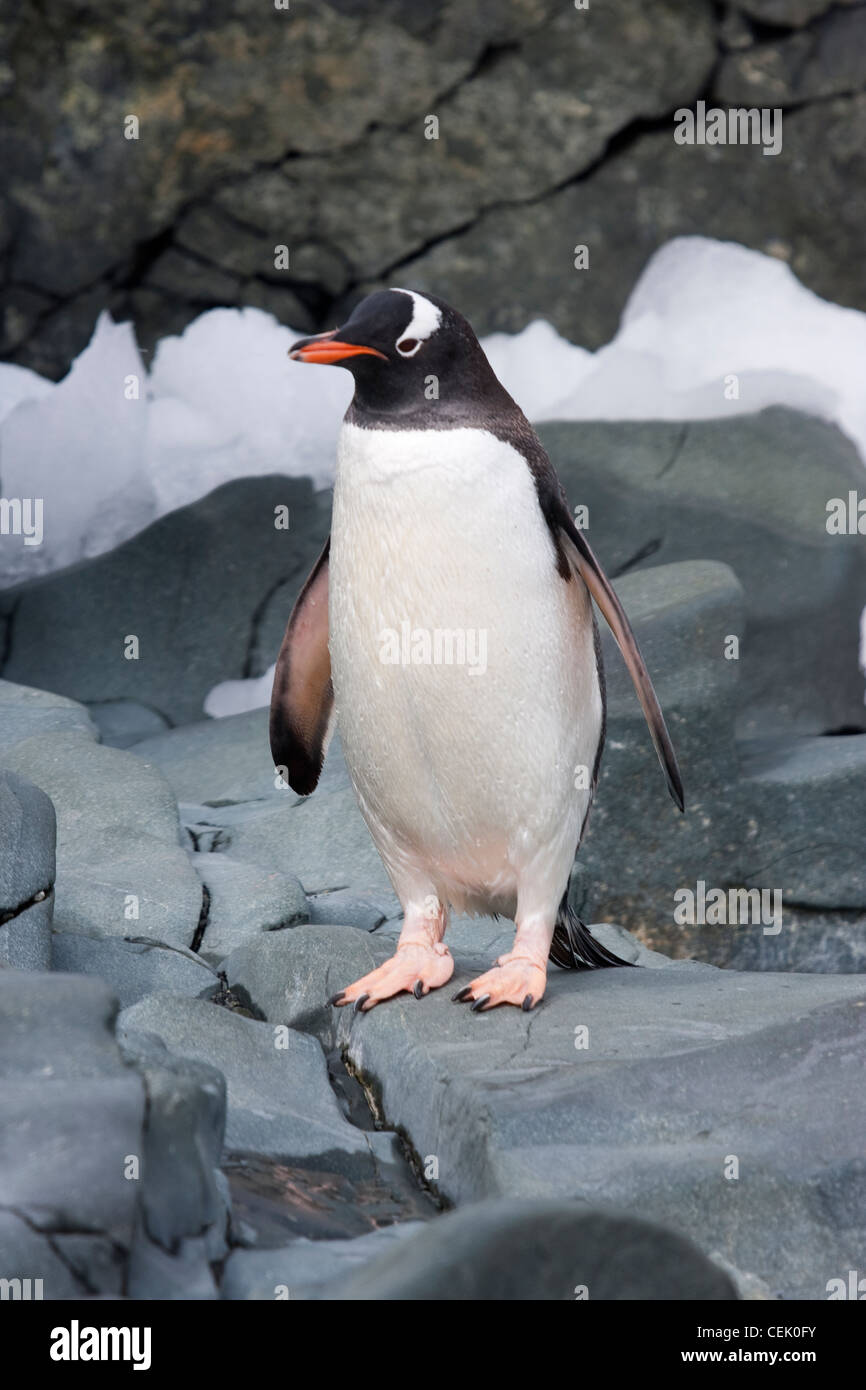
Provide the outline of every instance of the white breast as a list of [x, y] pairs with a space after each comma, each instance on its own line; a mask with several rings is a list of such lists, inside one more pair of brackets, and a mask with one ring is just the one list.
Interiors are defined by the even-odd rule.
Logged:
[[338, 726], [361, 808], [398, 890], [427, 881], [458, 908], [509, 911], [530, 878], [561, 894], [589, 800], [580, 768], [592, 770], [602, 718], [588, 594], [576, 579], [567, 584], [555, 572], [555, 554], [527, 463], [516, 450], [482, 430], [375, 431], [344, 424], [339, 445], [330, 562], [330, 641]]

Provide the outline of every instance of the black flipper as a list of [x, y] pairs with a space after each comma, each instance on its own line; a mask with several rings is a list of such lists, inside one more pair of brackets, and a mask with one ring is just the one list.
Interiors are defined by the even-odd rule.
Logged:
[[559, 967], [565, 969], [586, 970], [619, 966], [630, 966], [635, 963], [623, 960], [609, 951], [596, 940], [574, 910], [569, 906], [566, 893], [561, 901], [548, 958]]

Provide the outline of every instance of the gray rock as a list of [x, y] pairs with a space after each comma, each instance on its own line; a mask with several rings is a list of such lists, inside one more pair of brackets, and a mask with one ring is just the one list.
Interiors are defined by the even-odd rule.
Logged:
[[718, 966], [740, 970], [792, 971], [831, 974], [866, 974], [866, 911], [824, 912], [783, 903], [781, 933], [769, 935], [752, 925], [702, 926], [667, 926], [658, 923], [648, 935], [656, 947], [678, 957], [692, 956]]
[[[159, 768], [170, 783], [179, 801], [217, 807], [224, 803], [287, 797], [293, 804], [298, 798], [285, 786], [278, 787], [268, 741], [268, 710], [263, 708], [232, 716], [186, 724], [155, 737], [146, 738], [135, 746], [136, 754]], [[290, 605], [282, 613], [283, 630], [291, 609]], [[269, 662], [274, 662], [279, 643], [271, 651]]]
[[156, 1034], [177, 1055], [215, 1065], [226, 1077], [228, 1108], [225, 1141], [226, 1150], [300, 1160], [316, 1157], [317, 1166], [337, 1172], [362, 1173], [371, 1169], [376, 1136], [364, 1134], [347, 1124], [328, 1085], [325, 1061], [318, 1043], [312, 1038], [246, 1018], [206, 1001], [185, 999], [169, 995], [154, 995], [124, 1011], [119, 1022], [121, 1037], [126, 1029]]
[[107, 700], [102, 702], [90, 702], [88, 708], [99, 733], [101, 742], [108, 746], [127, 748], [149, 737], [153, 737], [167, 729], [168, 723], [163, 715], [133, 700]]
[[[863, 309], [866, 305], [863, 277], [849, 272], [862, 239], [864, 170], [866, 143], [866, 97], [860, 95], [816, 102], [785, 113], [783, 154], [768, 159], [753, 145], [679, 147], [673, 139], [673, 111], [692, 102], [670, 99], [670, 123], [623, 143], [586, 176], [547, 196], [518, 207], [496, 206], [400, 267], [401, 282], [459, 305], [478, 333], [519, 331], [536, 318], [548, 319], [569, 340], [595, 349], [613, 338], [632, 286], [652, 253], [674, 236], [709, 235], [782, 256], [807, 286], [828, 300]], [[574, 270], [574, 245], [580, 243], [590, 248], [590, 273]], [[805, 170], [809, 169], [810, 197], [803, 199]], [[821, 158], [828, 147], [839, 151], [839, 160]]]
[[[68, 976], [0, 971], [0, 1104], [5, 1119], [0, 1134], [0, 1207], [13, 1211], [38, 1233], [90, 1236], [67, 1250], [70, 1270], [78, 1270], [78, 1292], [122, 1291], [122, 1268], [114, 1255], [107, 1257], [107, 1246], [127, 1253], [132, 1242], [139, 1196], [137, 1183], [126, 1178], [130, 1156], [140, 1156], [145, 1100], [141, 1078], [123, 1063], [112, 1035], [116, 1006], [108, 989], [101, 982]], [[48, 1258], [34, 1272], [50, 1271], [54, 1263]], [[44, 1296], [70, 1296], [64, 1280], [59, 1291]]]
[[400, 912], [399, 904], [358, 807], [353, 790], [348, 785], [330, 790], [320, 785], [314, 794], [294, 805], [284, 800], [274, 809], [243, 817], [227, 827], [226, 837], [218, 847], [229, 849], [235, 857], [266, 867], [273, 867], [299, 878], [306, 894], [319, 894], [336, 889], [349, 889], [354, 893], [365, 890], [375, 892], [391, 909], [388, 915]]
[[204, 933], [197, 950], [206, 961], [217, 964], [236, 948], [248, 940], [256, 942], [262, 934], [296, 926], [309, 920], [309, 910], [306, 897], [298, 880], [288, 875], [242, 862], [227, 854], [195, 853], [190, 857], [208, 894], [208, 908]]
[[373, 932], [385, 923], [389, 914], [394, 912], [393, 903], [379, 893], [354, 893], [348, 890], [337, 890], [320, 894], [309, 901], [309, 920], [316, 924], [341, 924]]
[[400, 1246], [418, 1232], [423, 1223], [409, 1222], [388, 1226], [354, 1239], [317, 1241], [301, 1238], [282, 1248], [262, 1250], [234, 1250], [225, 1263], [221, 1285], [221, 1297], [233, 1300], [273, 1300], [306, 1298], [315, 1287], [346, 1277], [360, 1266], [365, 1266], [393, 1246]]
[[[362, 1016], [322, 1007], [323, 997], [379, 964], [394, 943], [349, 928], [307, 926], [280, 938], [285, 986], [266, 992], [267, 968], [238, 955], [226, 967], [271, 1018], [304, 1022], [343, 1047], [363, 1080], [375, 1091], [388, 1124], [402, 1127], [425, 1166], [436, 1159], [438, 1191], [457, 1204], [494, 1196], [578, 1200], [617, 1208], [668, 1227], [790, 1297], [824, 1298], [826, 1280], [839, 1269], [854, 1268], [862, 1240], [861, 1161], [866, 1122], [853, 1077], [866, 1025], [864, 982], [855, 976], [746, 974], [683, 961], [652, 969], [602, 971], [579, 975], [552, 969], [544, 1005], [529, 1015], [507, 1009], [479, 1015], [451, 1003], [450, 995], [478, 971], [479, 958], [460, 956], [450, 985], [420, 1001], [404, 995]], [[776, 1237], [782, 1222], [789, 1236], [782, 1252]], [[727, 1178], [732, 1158], [739, 1160], [739, 1179]]]
[[[8, 196], [22, 233], [10, 271], [13, 282], [64, 297], [99, 281], [104, 305], [109, 295], [108, 270], [131, 260], [138, 245], [166, 230], [182, 205], [223, 177], [285, 156], [287, 129], [297, 152], [317, 152], [353, 143], [372, 120], [399, 126], [415, 114], [421, 119], [438, 91], [447, 89], [471, 68], [486, 39], [470, 25], [454, 43], [456, 23], [443, 25], [432, 44], [373, 16], [343, 16], [331, 8], [290, 16], [265, 13], [246, 1], [232, 19], [243, 24], [244, 43], [239, 47], [225, 16], [210, 14], [194, 25], [186, 15], [169, 17], [158, 32], [116, 19], [99, 9], [83, 14], [78, 36], [87, 49], [103, 55], [88, 63], [60, 36], [60, 51], [30, 30], [27, 6], [14, 20], [13, 75], [15, 140], [4, 146]], [[86, 197], [79, 203], [82, 183], [61, 172], [49, 188], [38, 183], [33, 173], [57, 139], [70, 148], [98, 150], [88, 163]], [[56, 113], [51, 117], [29, 97], [51, 58], [57, 61]], [[133, 162], [120, 144], [126, 116], [133, 108], [143, 113], [149, 129]], [[179, 107], [162, 99], [164, 84], [175, 85], [182, 75], [197, 91], [196, 111], [184, 118]], [[516, 22], [501, 27], [517, 33], [527, 20], [516, 6]], [[263, 92], [282, 91], [279, 114]]]
[[93, 938], [74, 932], [57, 932], [53, 939], [53, 969], [63, 972], [96, 976], [109, 984], [122, 1009], [155, 992], [169, 992], [196, 997], [214, 986], [214, 973], [192, 954], [150, 943], [135, 942], [117, 938]]
[[731, 1279], [690, 1242], [672, 1231], [634, 1217], [586, 1210], [581, 1203], [501, 1200], [479, 1203], [449, 1214], [341, 1280], [314, 1291], [314, 1297], [353, 1300], [553, 1300], [557, 1301], [642, 1300], [736, 1300], [737, 1294]]
[[681, 816], [668, 796], [643, 716], [621, 657], [608, 631], [602, 633], [608, 694], [608, 729], [599, 787], [573, 877], [571, 901], [586, 921], [615, 917], [631, 928], [649, 926], [660, 916], [674, 913], [674, 890], [700, 876], [711, 882], [722, 881], [742, 832], [740, 807], [733, 790], [737, 774], [732, 733], [740, 663], [724, 660], [725, 636], [743, 633], [742, 591], [730, 569], [715, 563], [688, 562], [624, 575], [615, 585], [637, 635], [665, 715], [685, 782], [687, 813]]
[[308, 1033], [331, 1036], [331, 1020], [326, 1001], [338, 990], [379, 964], [393, 952], [393, 940], [389, 937], [370, 936], [365, 930], [342, 925], [296, 927], [292, 932], [272, 934], [255, 943], [239, 947], [222, 964], [231, 987], [242, 986], [255, 1006], [270, 1023], [281, 1023]]
[[[736, 7], [750, 17], [765, 24], [800, 28], [828, 10], [835, 0], [735, 0]], [[857, 3], [857, 0], [837, 0], [841, 5]]]
[[862, 57], [866, 36], [866, 14], [861, 8], [847, 12], [834, 10], [807, 30], [725, 57], [714, 79], [714, 93], [720, 104], [751, 107], [786, 107], [806, 101], [849, 94], [863, 89], [866, 79]]
[[7, 680], [0, 680], [0, 762], [6, 749], [32, 736], [43, 736], [59, 732], [78, 732], [96, 739], [99, 731], [84, 706], [53, 692], [15, 684]]
[[[844, 495], [862, 481], [862, 465], [852, 444], [834, 427], [787, 410], [771, 409], [756, 415], [681, 424], [628, 422], [544, 425], [540, 432], [572, 503], [589, 506], [589, 539], [612, 578], [625, 569], [690, 560], [717, 560], [731, 566], [745, 593], [747, 630], [737, 663], [725, 662], [720, 650], [717, 664], [738, 665], [744, 689], [739, 695], [741, 731], [778, 733], [781, 724], [809, 734], [863, 721], [862, 681], [857, 666], [859, 607], [866, 580], [866, 556], [860, 538], [827, 534], [827, 499]], [[790, 643], [791, 624], [796, 624], [798, 642]]]
[[744, 866], [743, 881], [748, 887], [765, 886], [769, 875], [786, 900], [801, 907], [824, 909], [866, 908], [866, 865], [862, 854], [866, 836], [866, 799], [862, 793], [866, 774], [866, 733], [857, 736], [805, 739], [768, 746], [743, 765], [746, 776], [740, 789], [744, 804], [753, 806], [756, 824], [750, 836], [749, 857]]
[[22, 970], [46, 970], [51, 968], [52, 926], [54, 899], [52, 892], [46, 899], [20, 911], [10, 920], [0, 927], [0, 968], [6, 966]]
[[131, 1035], [123, 1051], [127, 1059], [135, 1062], [144, 1079], [148, 1104], [147, 1128], [144, 1139], [142, 1204], [141, 1209], [143, 1234], [170, 1254], [175, 1254], [181, 1242], [202, 1238], [207, 1263], [224, 1258], [229, 1213], [219, 1173], [226, 1119], [226, 1082], [219, 1069], [201, 1062], [171, 1056], [157, 1038]]
[[[262, 229], [258, 249], [251, 236], [245, 245], [233, 236], [232, 268], [249, 273], [260, 268], [266, 227], [285, 226], [295, 245], [315, 240], [344, 251], [357, 282], [382, 276], [430, 242], [467, 225], [487, 206], [527, 202], [586, 170], [602, 154], [609, 139], [634, 119], [663, 115], [671, 108], [672, 88], [686, 104], [699, 94], [714, 56], [709, 9], [700, 3], [691, 9], [692, 27], [686, 31], [678, 4], [659, 5], [651, 21], [636, 0], [621, 0], [617, 15], [601, 8], [588, 24], [571, 9], [558, 8], [517, 47], [500, 51], [494, 60], [428, 110], [439, 118], [438, 137], [426, 138], [424, 116], [397, 131], [387, 127], [369, 133], [364, 144], [364, 180], [359, 182], [352, 148], [284, 165], [281, 178], [270, 171], [217, 193], [214, 202], [233, 222]], [[215, 235], [202, 227], [203, 213], [193, 210], [191, 226], [181, 223], [179, 235], [183, 245], [216, 247]], [[308, 261], [310, 277], [328, 284], [332, 294], [342, 288], [321, 253]], [[331, 187], [333, 196], [315, 201], [315, 189]], [[539, 75], [544, 74], [544, 100], [538, 97]], [[607, 57], [615, 48], [622, 62], [611, 62]], [[351, 197], [338, 196], [341, 188], [351, 189]]]
[[[603, 7], [590, 18], [548, 0], [516, 0], [470, 13], [455, 0], [433, 6], [342, 4], [276, 18], [244, 0], [239, 17], [246, 40], [240, 46], [225, 15], [169, 17], [157, 32], [101, 13], [83, 13], [77, 34], [89, 62], [61, 35], [52, 46], [31, 17], [29, 1], [9, 25], [10, 87], [0, 103], [16, 101], [3, 151], [8, 209], [6, 353], [58, 376], [85, 341], [101, 307], [144, 324], [148, 339], [177, 329], [204, 306], [267, 299], [299, 328], [331, 314], [335, 295], [419, 253], [431, 240], [467, 225], [485, 208], [541, 197], [589, 168], [633, 121], [659, 116], [699, 94], [714, 60], [714, 15], [709, 3], [663, 0], [649, 17], [639, 0], [621, 0], [616, 16]], [[36, 177], [52, 148], [88, 149], [86, 168], [58, 169], [49, 187]], [[131, 161], [122, 135], [126, 116], [137, 109], [148, 123]], [[49, 64], [58, 76], [50, 110], [26, 94], [36, 91]], [[163, 98], [182, 81], [198, 92], [194, 113]], [[274, 271], [276, 242], [290, 246], [290, 270]], [[439, 139], [424, 138], [429, 115], [440, 121]], [[281, 92], [278, 104], [264, 99], [264, 90]]]
[[0, 964], [20, 969], [43, 970], [51, 967], [51, 927], [54, 905], [56, 819], [53, 805], [43, 791], [11, 772], [0, 770]]
[[0, 918], [8, 911], [15, 911], [41, 891], [50, 892], [55, 876], [55, 814], [51, 801], [40, 789], [12, 771], [0, 770]]
[[[201, 719], [205, 694], [221, 680], [259, 673], [246, 667], [258, 607], [276, 584], [293, 579], [299, 591], [328, 533], [330, 497], [314, 493], [308, 478], [268, 477], [230, 482], [195, 503], [168, 514], [113, 551], [2, 593], [0, 609], [12, 615], [3, 672], [5, 678], [59, 690], [81, 701], [134, 700], [175, 723]], [[290, 507], [290, 530], [277, 530], [273, 524], [275, 505]], [[139, 638], [139, 660], [124, 660], [124, 637], [131, 633]], [[262, 766], [273, 771], [265, 744]]]
[[78, 931], [91, 936], [140, 936], [175, 945], [191, 945], [201, 911], [201, 886], [181, 844], [177, 807], [170, 788], [158, 770], [126, 751], [95, 745], [85, 732], [57, 732], [47, 738], [34, 736], [4, 751], [4, 763], [10, 770], [25, 773], [52, 798], [57, 814], [57, 877], [54, 925], [60, 931]]
[[179, 1242], [177, 1249], [170, 1253], [154, 1241], [137, 1240], [130, 1257], [128, 1272], [128, 1296], [133, 1300], [210, 1301], [220, 1298], [210, 1264], [205, 1239], [194, 1237]]
[[[51, 1300], [78, 1298], [89, 1291], [88, 1283], [80, 1279], [62, 1256], [57, 1253], [56, 1240], [33, 1229], [29, 1222], [14, 1212], [6, 1210], [0, 1212], [0, 1249], [2, 1253], [2, 1277], [10, 1281], [10, 1298], [30, 1299], [40, 1297]], [[15, 1279], [21, 1282], [16, 1288]]]

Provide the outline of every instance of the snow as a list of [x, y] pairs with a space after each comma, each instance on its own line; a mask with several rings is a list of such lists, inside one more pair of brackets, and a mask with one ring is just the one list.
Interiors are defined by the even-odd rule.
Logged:
[[[149, 372], [141, 360], [131, 326], [100, 316], [92, 341], [57, 385], [15, 365], [0, 365], [0, 482], [3, 497], [44, 498], [44, 543], [26, 548], [20, 536], [0, 536], [0, 584], [11, 583], [109, 549], [168, 511], [193, 501], [231, 478], [269, 473], [308, 474], [322, 487], [331, 481], [338, 427], [351, 395], [351, 376], [288, 361], [287, 352], [300, 335], [257, 309], [216, 309], [202, 315], [180, 335], [160, 342]], [[634, 288], [613, 341], [594, 353], [566, 341], [547, 323], [538, 320], [516, 335], [494, 334], [482, 342], [499, 377], [532, 420], [695, 419], [758, 411], [769, 405], [787, 405], [836, 423], [852, 440], [866, 462], [866, 314], [824, 301], [800, 283], [785, 262], [731, 243], [687, 236], [670, 241], [653, 256]], [[222, 715], [267, 702], [269, 679], [225, 683], [210, 693], [207, 712]]]
[[204, 714], [216, 718], [243, 713], [269, 705], [276, 666], [276, 662], [259, 678], [229, 680], [218, 684], [209, 691], [204, 703]]

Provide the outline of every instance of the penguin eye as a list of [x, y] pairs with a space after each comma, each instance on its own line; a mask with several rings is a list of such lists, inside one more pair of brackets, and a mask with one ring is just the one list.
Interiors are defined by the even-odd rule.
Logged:
[[405, 356], [410, 356], [414, 354], [420, 346], [420, 341], [412, 338], [406, 338], [397, 342], [396, 347], [398, 352]]

